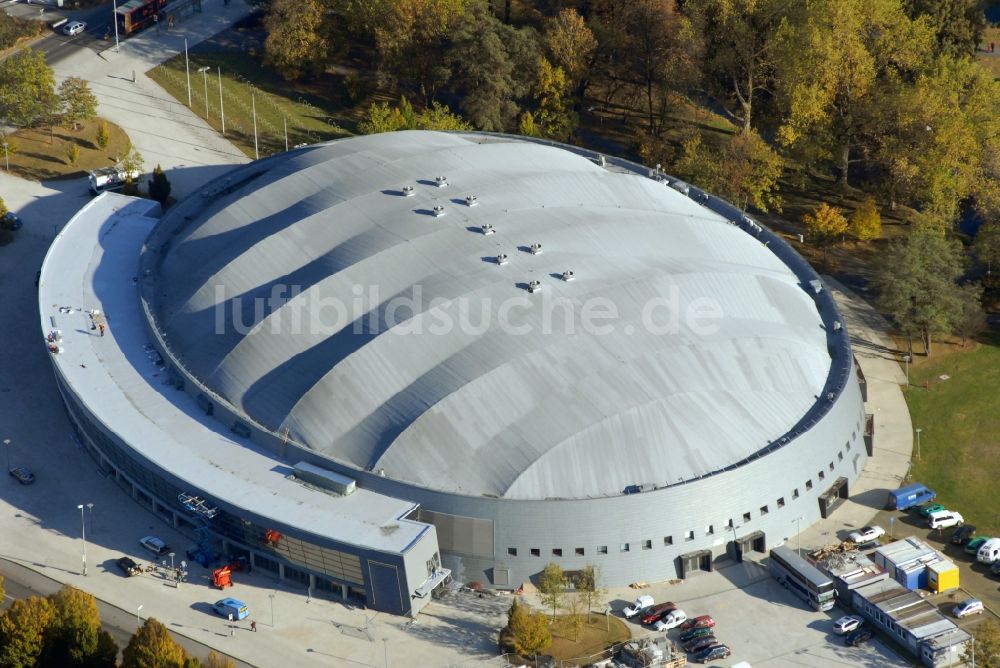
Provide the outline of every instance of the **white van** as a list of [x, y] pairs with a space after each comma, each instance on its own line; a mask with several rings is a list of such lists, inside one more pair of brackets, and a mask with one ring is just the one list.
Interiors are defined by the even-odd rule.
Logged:
[[964, 520], [961, 514], [955, 511], [943, 510], [931, 514], [928, 519], [928, 524], [931, 529], [942, 529], [957, 526], [963, 526]]
[[977, 561], [986, 564], [991, 564], [1000, 559], [1000, 538], [991, 538], [979, 547], [977, 554]]

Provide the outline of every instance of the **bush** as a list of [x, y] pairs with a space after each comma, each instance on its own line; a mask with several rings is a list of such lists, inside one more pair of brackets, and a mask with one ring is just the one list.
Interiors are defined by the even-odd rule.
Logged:
[[72, 142], [67, 144], [65, 153], [70, 165], [76, 165], [79, 158], [80, 150], [76, 143]]
[[10, 16], [3, 12], [0, 12], [0, 51], [14, 46], [21, 39], [33, 37], [43, 33], [46, 29], [44, 22], [19, 18]]
[[109, 128], [106, 122], [102, 121], [98, 126], [96, 138], [96, 142], [101, 149], [106, 148], [110, 140], [110, 133]]

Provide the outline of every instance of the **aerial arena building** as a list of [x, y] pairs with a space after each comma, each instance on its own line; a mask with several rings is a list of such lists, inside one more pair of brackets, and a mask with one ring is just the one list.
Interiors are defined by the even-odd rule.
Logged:
[[158, 216], [155, 203], [108, 193], [89, 202], [56, 237], [42, 269], [39, 299], [41, 325], [66, 406], [88, 452], [133, 498], [185, 533], [207, 554], [239, 555], [318, 596], [344, 597], [395, 614], [415, 614], [448, 579], [514, 589], [554, 561], [570, 572], [593, 564], [604, 586], [691, 576], [721, 557], [758, 552], [790, 539], [845, 498], [867, 459], [862, 393], [841, 315], [816, 273], [787, 243], [724, 201], [646, 167], [576, 148], [511, 136], [470, 133], [400, 132], [340, 140], [303, 148], [235, 168]]

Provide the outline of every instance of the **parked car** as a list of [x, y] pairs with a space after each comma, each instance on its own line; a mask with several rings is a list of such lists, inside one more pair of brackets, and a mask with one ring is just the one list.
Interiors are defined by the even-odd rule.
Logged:
[[31, 484], [36, 480], [34, 475], [27, 467], [18, 467], [9, 470], [10, 475], [16, 479], [23, 485]]
[[126, 556], [124, 556], [115, 561], [118, 568], [122, 570], [127, 577], [143, 573], [141, 567], [133, 560]]
[[668, 614], [677, 608], [676, 604], [670, 602], [666, 602], [652, 606], [645, 610], [642, 620], [642, 624], [652, 624], [659, 620], [662, 617]]
[[682, 646], [687, 653], [696, 653], [720, 643], [714, 635], [710, 635], [692, 640]]
[[693, 628], [682, 632], [679, 637], [679, 641], [682, 643], [686, 643], [693, 640], [714, 635], [714, 631], [710, 628], [704, 627], [699, 628]]
[[19, 230], [22, 226], [22, 220], [17, 215], [9, 211], [0, 218], [0, 228], [7, 230], [14, 231]]
[[227, 597], [216, 602], [213, 606], [213, 610], [222, 617], [228, 617], [231, 615], [234, 620], [240, 620], [249, 616], [248, 608], [244, 602], [236, 599]]
[[170, 550], [169, 546], [161, 538], [154, 536], [145, 536], [139, 540], [141, 545], [155, 554], [160, 555], [168, 553]]
[[956, 511], [950, 511], [946, 510], [931, 514], [928, 518], [928, 526], [932, 529], [938, 529], [950, 528], [956, 526], [960, 526], [965, 523], [962, 515]]
[[887, 533], [881, 526], [866, 526], [858, 531], [852, 532], [849, 535], [850, 540], [857, 544], [862, 544], [874, 541]]
[[78, 21], [70, 21], [62, 28], [62, 32], [66, 35], [71, 36], [77, 35], [85, 30], [87, 26], [86, 22]]
[[698, 628], [713, 628], [716, 624], [713, 618], [707, 614], [693, 618], [689, 619], [684, 623], [680, 627], [682, 631]]
[[989, 538], [980, 546], [976, 554], [977, 561], [984, 564], [993, 564], [1000, 559], [1000, 538]]
[[654, 600], [652, 596], [648, 595], [644, 595], [637, 598], [635, 602], [623, 609], [622, 613], [625, 618], [630, 618], [650, 607], [654, 605]]
[[706, 663], [710, 661], [726, 658], [731, 655], [731, 650], [725, 645], [720, 644], [706, 649], [695, 655], [695, 660], [701, 663]]
[[844, 635], [855, 630], [863, 624], [863, 620], [861, 617], [854, 615], [840, 617], [834, 622], [833, 629], [835, 633]]
[[848, 646], [858, 646], [870, 640], [873, 636], [873, 631], [865, 628], [859, 628], [847, 635], [845, 639], [845, 644]]
[[923, 517], [927, 518], [934, 513], [942, 511], [947, 509], [941, 504], [937, 503], [930, 503], [919, 507], [918, 513]]
[[687, 616], [685, 612], [679, 609], [677, 609], [669, 613], [653, 624], [653, 628], [657, 631], [666, 631], [678, 627], [687, 620]]
[[988, 537], [982, 536], [973, 538], [966, 543], [963, 549], [967, 554], [976, 555], [979, 549], [988, 539]]
[[969, 598], [956, 605], [953, 609], [953, 613], [955, 617], [960, 618], [976, 614], [982, 614], [984, 611], [984, 606], [981, 600], [973, 598]]
[[957, 528], [953, 533], [949, 541], [954, 545], [964, 545], [973, 538], [976, 532], [976, 527], [972, 525], [964, 525]]

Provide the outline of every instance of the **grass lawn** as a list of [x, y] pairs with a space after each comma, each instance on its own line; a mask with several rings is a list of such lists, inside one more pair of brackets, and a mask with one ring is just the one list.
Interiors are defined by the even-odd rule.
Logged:
[[962, 513], [966, 522], [975, 525], [982, 534], [1000, 535], [1000, 507], [995, 504], [995, 486], [1000, 477], [1000, 347], [1000, 336], [993, 334], [992, 338], [965, 351], [957, 344], [937, 344], [937, 349], [929, 359], [917, 355], [910, 368], [911, 386], [904, 391], [915, 428], [921, 428], [921, 459], [913, 463], [911, 477], [930, 486], [938, 492], [938, 502]]
[[592, 614], [592, 623], [588, 625], [584, 614], [584, 624], [579, 633], [578, 639], [574, 641], [574, 632], [572, 620], [569, 616], [558, 617], [551, 628], [552, 636], [552, 646], [544, 652], [551, 655], [558, 661], [566, 661], [577, 658], [581, 664], [590, 662], [590, 658], [601, 652], [609, 646], [629, 639], [631, 635], [627, 626], [619, 619], [613, 616], [606, 617], [602, 614]]
[[[101, 118], [81, 123], [79, 131], [59, 126], [51, 128], [37, 128], [22, 130], [8, 137], [8, 141], [16, 145], [17, 150], [9, 156], [10, 171], [24, 178], [36, 180], [81, 176], [87, 171], [97, 168], [112, 166], [127, 152], [130, 141], [124, 130], [112, 123], [106, 121], [109, 129], [110, 139], [106, 148], [100, 149], [96, 141], [97, 131]], [[81, 149], [76, 164], [70, 164], [66, 151], [73, 142]], [[6, 167], [0, 158], [0, 168]]]

